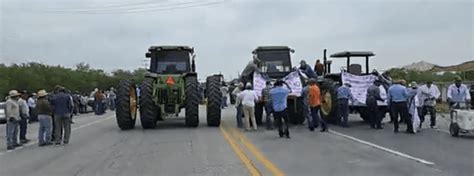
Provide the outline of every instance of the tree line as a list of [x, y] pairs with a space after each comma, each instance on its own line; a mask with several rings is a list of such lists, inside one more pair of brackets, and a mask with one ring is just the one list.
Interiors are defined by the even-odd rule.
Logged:
[[120, 80], [125, 79], [132, 79], [138, 83], [142, 81], [146, 72], [146, 69], [137, 69], [133, 71], [119, 69], [107, 74], [104, 70], [91, 68], [89, 64], [83, 63], [76, 64], [75, 68], [68, 68], [61, 66], [52, 66], [30, 61], [29, 63], [15, 64], [10, 65], [0, 64], [0, 101], [8, 94], [8, 91], [13, 89], [20, 90], [26, 90], [30, 92], [35, 92], [41, 89], [45, 89], [49, 91], [53, 90], [56, 85], [60, 85], [73, 92], [87, 93], [91, 92], [94, 88], [105, 89], [117, 86]]

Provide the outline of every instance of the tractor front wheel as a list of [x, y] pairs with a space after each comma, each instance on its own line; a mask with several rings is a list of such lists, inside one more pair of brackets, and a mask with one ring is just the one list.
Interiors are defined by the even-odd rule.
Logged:
[[185, 82], [186, 86], [185, 91], [186, 96], [185, 105], [185, 125], [189, 127], [197, 127], [199, 124], [199, 95], [197, 78], [194, 76], [190, 76], [185, 78]]
[[220, 90], [220, 84], [221, 86], [220, 78], [217, 76], [211, 76], [206, 78], [206, 84], [207, 105], [207, 122], [208, 126], [219, 126], [221, 121], [221, 108], [222, 94]]
[[144, 129], [148, 129], [155, 128], [156, 126], [157, 118], [160, 114], [158, 110], [157, 111], [158, 107], [155, 104], [153, 100], [153, 93], [154, 79], [148, 78], [142, 82], [142, 83], [140, 87], [140, 102], [139, 100], [140, 108], [140, 116], [141, 124]]

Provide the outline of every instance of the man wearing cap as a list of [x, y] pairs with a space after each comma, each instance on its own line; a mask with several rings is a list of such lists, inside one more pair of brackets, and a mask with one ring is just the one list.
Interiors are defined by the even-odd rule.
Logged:
[[36, 107], [37, 95], [36, 93], [32, 93], [32, 95], [28, 98], [27, 102], [29, 109], [29, 117], [30, 117], [29, 121], [30, 123], [34, 121], [38, 121], [37, 116], [36, 109], [35, 109]]
[[436, 104], [436, 100], [439, 99], [440, 95], [441, 95], [439, 90], [437, 86], [433, 84], [433, 81], [428, 81], [427, 84], [423, 85], [419, 88], [420, 90], [420, 94], [419, 98], [421, 107], [420, 119], [421, 121], [419, 127], [420, 129], [422, 126], [423, 121], [424, 123], [425, 117], [429, 112], [431, 118], [430, 119], [430, 127], [435, 129], [436, 125], [436, 108], [435, 110]]
[[[349, 127], [348, 121], [349, 109], [349, 100], [353, 100], [353, 97], [350, 89], [351, 85], [349, 83], [345, 83], [337, 89], [338, 112], [338, 118], [337, 118], [341, 125], [341, 126], [345, 127]], [[342, 117], [342, 121], [341, 119]]]
[[20, 128], [19, 132], [20, 142], [23, 144], [28, 143], [30, 140], [26, 138], [28, 124], [29, 114], [29, 108], [27, 102], [28, 97], [28, 93], [25, 89], [21, 94], [20, 98], [18, 101], [18, 102], [20, 109], [20, 116], [21, 118], [19, 124], [19, 128]]
[[239, 94], [238, 96], [241, 101], [243, 106], [243, 110], [245, 118], [244, 125], [245, 123], [245, 130], [250, 131], [250, 119], [252, 123], [252, 125], [254, 130], [257, 130], [257, 125], [255, 117], [255, 111], [254, 106], [255, 108], [255, 103], [258, 99], [258, 97], [256, 93], [252, 88], [252, 87], [251, 83], [247, 83], [244, 91]]
[[232, 94], [236, 97], [235, 103], [236, 109], [236, 119], [238, 129], [243, 127], [242, 116], [243, 118], [243, 109], [242, 105], [241, 100], [238, 96], [244, 89], [244, 87], [243, 83], [240, 82], [237, 87], [233, 90]]
[[298, 68], [310, 78], [315, 78], [316, 76], [316, 75], [313, 69], [307, 64], [305, 60], [301, 60], [300, 63], [300, 67]]
[[406, 87], [401, 84], [405, 82], [406, 81], [401, 80], [394, 82], [394, 83], [388, 90], [388, 101], [390, 105], [392, 113], [393, 113], [394, 117], [393, 121], [394, 125], [394, 132], [397, 133], [399, 132], [399, 122], [398, 118], [400, 115], [400, 118], [405, 120], [406, 123], [407, 121], [407, 132], [409, 133], [413, 133], [413, 129], [411, 121], [409, 118], [408, 110], [408, 106], [407, 102], [408, 94]]
[[311, 113], [311, 117], [313, 117], [307, 122], [310, 124], [312, 123], [311, 127], [310, 125], [310, 130], [313, 131], [315, 127], [318, 127], [319, 122], [321, 125], [321, 132], [325, 132], [327, 131], [327, 127], [326, 123], [324, 119], [320, 118], [320, 112], [321, 98], [321, 94], [319, 86], [317, 85], [317, 81], [313, 78], [312, 77], [309, 81], [308, 94], [308, 104], [310, 108]]
[[18, 104], [18, 100], [20, 95], [17, 90], [11, 90], [9, 93], [9, 97], [5, 105], [5, 114], [7, 119], [6, 128], [7, 150], [12, 150], [17, 147], [22, 145], [18, 143], [18, 124], [21, 118], [20, 115], [20, 108]]
[[38, 136], [38, 145], [41, 146], [51, 145], [52, 144], [51, 140], [52, 126], [52, 118], [51, 116], [52, 112], [52, 108], [49, 101], [48, 101], [46, 97], [49, 94], [44, 90], [40, 90], [37, 95], [38, 96], [37, 105], [37, 109], [39, 125]]
[[462, 80], [459, 76], [455, 79], [455, 83], [450, 85], [448, 88], [447, 95], [448, 102], [450, 105], [451, 106], [455, 106], [456, 108], [460, 108], [462, 104], [470, 105], [470, 100], [471, 98], [469, 90], [465, 84], [462, 84]]
[[[272, 97], [274, 114], [274, 118], [278, 129], [279, 135], [282, 138], [285, 134], [287, 138], [290, 138], [289, 132], [288, 117], [287, 110], [286, 112], [287, 106], [287, 98], [290, 92], [289, 86], [287, 84], [288, 89], [284, 88], [283, 87], [284, 81], [280, 80], [277, 80], [274, 85], [274, 87], [270, 92], [270, 93]], [[282, 120], [284, 121], [284, 125], [285, 127], [283, 129], [283, 125]]]
[[370, 121], [370, 127], [374, 129], [383, 129], [381, 125], [382, 115], [380, 111], [378, 106], [377, 101], [384, 101], [380, 94], [380, 89], [381, 81], [377, 80], [367, 89], [367, 94], [366, 103], [369, 117]]
[[[71, 129], [71, 118], [70, 114], [72, 111], [73, 105], [72, 101], [70, 97], [66, 92], [65, 88], [60, 86], [59, 91], [56, 95], [54, 95], [51, 105], [54, 107], [54, 124], [55, 128], [54, 133], [54, 137], [56, 146], [60, 145], [62, 140], [64, 145], [68, 144], [69, 142], [70, 135]], [[64, 133], [64, 138], [63, 136]]]

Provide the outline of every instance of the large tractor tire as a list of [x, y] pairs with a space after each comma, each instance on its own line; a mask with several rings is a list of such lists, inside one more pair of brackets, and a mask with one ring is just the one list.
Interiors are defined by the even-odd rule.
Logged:
[[304, 111], [303, 97], [298, 97], [298, 98], [292, 99], [288, 99], [287, 102], [287, 108], [289, 117], [289, 121], [293, 124], [298, 125], [303, 124], [305, 120]]
[[121, 130], [125, 130], [134, 128], [136, 120], [137, 112], [137, 99], [136, 88], [131, 80], [121, 80], [117, 88], [116, 109], [115, 111], [116, 115], [116, 119], [118, 126]]
[[206, 78], [206, 84], [207, 105], [207, 122], [208, 126], [219, 126], [221, 121], [221, 108], [222, 94], [220, 90], [220, 88], [221, 82], [219, 77], [217, 76], [211, 76]]
[[144, 129], [151, 129], [156, 127], [156, 123], [158, 118], [161, 114], [159, 111], [159, 109], [155, 104], [153, 100], [153, 91], [154, 79], [148, 78], [141, 83], [140, 90], [140, 102], [139, 100], [140, 108], [140, 116], [141, 124]]
[[199, 95], [198, 84], [196, 76], [189, 76], [185, 78], [185, 86], [186, 84], [185, 91], [186, 98], [185, 101], [185, 125], [189, 127], [197, 127], [199, 124], [199, 100], [200, 102]]
[[326, 79], [322, 82], [321, 87], [321, 95], [322, 99], [321, 106], [321, 113], [322, 117], [326, 122], [331, 123], [339, 123], [340, 120], [337, 117], [338, 104], [337, 99], [337, 86], [334, 81], [327, 79]]

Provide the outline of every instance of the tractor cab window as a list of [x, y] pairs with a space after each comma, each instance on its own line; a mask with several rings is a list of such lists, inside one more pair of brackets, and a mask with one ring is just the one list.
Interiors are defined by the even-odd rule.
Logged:
[[166, 51], [162, 52], [158, 52], [154, 58], [152, 58], [151, 66], [151, 70], [156, 73], [170, 74], [183, 73], [189, 71], [190, 66], [189, 59], [189, 53], [185, 51]]
[[290, 57], [289, 50], [266, 50], [264, 51], [259, 51], [257, 52], [257, 56], [262, 62], [262, 69], [263, 71], [268, 73], [285, 72], [289, 72], [291, 69]]

